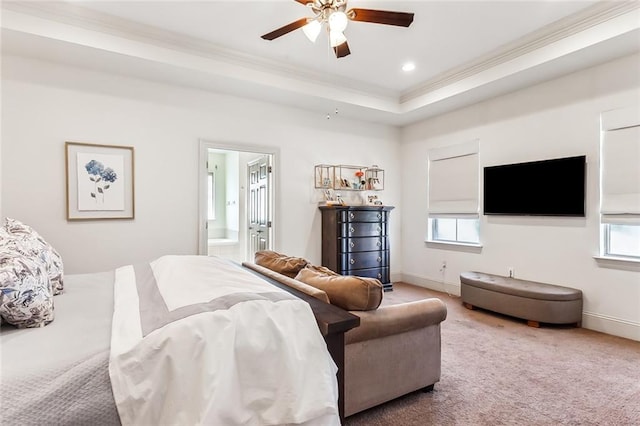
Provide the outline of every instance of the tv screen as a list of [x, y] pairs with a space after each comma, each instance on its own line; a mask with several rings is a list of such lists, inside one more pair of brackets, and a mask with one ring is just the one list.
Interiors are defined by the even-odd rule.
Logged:
[[570, 216], [585, 217], [585, 189], [586, 155], [522, 163], [484, 167], [484, 215], [529, 215], [552, 216]]

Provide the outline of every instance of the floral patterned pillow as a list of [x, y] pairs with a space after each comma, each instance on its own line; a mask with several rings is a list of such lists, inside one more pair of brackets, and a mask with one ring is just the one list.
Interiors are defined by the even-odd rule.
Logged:
[[22, 255], [20, 246], [14, 242], [6, 244], [9, 240], [2, 236], [0, 244], [0, 316], [3, 321], [21, 328], [41, 327], [54, 320], [54, 307], [51, 281], [43, 263], [33, 257]]
[[15, 246], [14, 248], [26, 256], [33, 256], [40, 260], [44, 265], [51, 282], [53, 290], [53, 295], [61, 294], [64, 288], [63, 279], [63, 263], [60, 254], [33, 229], [29, 226], [15, 219], [10, 218], [6, 218], [4, 229], [6, 232], [4, 237], [0, 236], [0, 243], [4, 245], [9, 244]]

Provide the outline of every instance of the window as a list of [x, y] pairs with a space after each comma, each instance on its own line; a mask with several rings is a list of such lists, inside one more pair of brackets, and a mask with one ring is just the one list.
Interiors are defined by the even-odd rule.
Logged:
[[216, 217], [215, 212], [215, 177], [213, 172], [209, 172], [207, 177], [208, 187], [208, 220], [215, 220]]
[[604, 224], [605, 244], [605, 256], [640, 258], [640, 225], [628, 225]]
[[600, 187], [601, 238], [602, 256], [606, 257], [625, 258], [632, 260], [640, 260], [640, 169], [638, 161], [640, 157], [640, 108], [636, 107], [608, 111], [601, 114], [601, 156]]
[[436, 218], [429, 218], [429, 226], [433, 242], [434, 241], [474, 244], [479, 243], [479, 219]]
[[478, 140], [467, 143], [430, 150], [428, 164], [428, 230], [427, 241], [460, 244], [479, 244], [478, 186], [479, 178]]

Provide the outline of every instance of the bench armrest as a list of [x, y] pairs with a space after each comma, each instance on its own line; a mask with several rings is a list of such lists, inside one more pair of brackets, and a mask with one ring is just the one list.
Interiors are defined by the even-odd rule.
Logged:
[[447, 313], [446, 305], [437, 297], [399, 304], [381, 307], [373, 311], [350, 311], [351, 313], [360, 317], [360, 326], [345, 333], [345, 343], [349, 344], [367, 340], [370, 340], [401, 333], [438, 324], [445, 320]]

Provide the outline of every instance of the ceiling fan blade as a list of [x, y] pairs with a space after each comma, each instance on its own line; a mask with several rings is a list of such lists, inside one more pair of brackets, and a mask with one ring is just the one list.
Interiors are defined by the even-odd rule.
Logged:
[[410, 13], [367, 9], [353, 8], [348, 11], [347, 15], [351, 20], [356, 21], [368, 22], [375, 23], [407, 27], [413, 22], [414, 14]]
[[307, 24], [308, 20], [307, 18], [302, 18], [298, 20], [277, 29], [269, 33], [262, 35], [261, 38], [267, 40], [273, 40], [290, 32], [302, 27]]
[[350, 54], [351, 53], [347, 42], [345, 40], [345, 42], [333, 48], [337, 58], [341, 58], [346, 56]]

